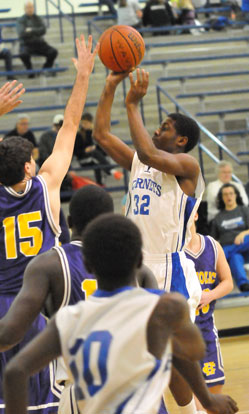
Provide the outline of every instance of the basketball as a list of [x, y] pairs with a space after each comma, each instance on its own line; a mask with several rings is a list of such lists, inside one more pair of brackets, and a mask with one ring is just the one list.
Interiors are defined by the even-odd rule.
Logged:
[[99, 50], [99, 56], [103, 64], [109, 69], [115, 72], [125, 72], [134, 70], [142, 60], [145, 52], [145, 46], [143, 38], [137, 30], [127, 25], [115, 25], [104, 31], [99, 40], [100, 45]]

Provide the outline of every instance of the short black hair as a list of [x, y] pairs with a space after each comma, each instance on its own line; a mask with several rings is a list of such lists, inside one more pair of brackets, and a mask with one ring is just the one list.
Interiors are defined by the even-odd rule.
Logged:
[[79, 189], [73, 196], [70, 202], [69, 209], [69, 213], [71, 217], [71, 224], [76, 230], [79, 235], [82, 231], [89, 222], [99, 215], [105, 213], [109, 213], [114, 211], [113, 201], [110, 195], [102, 188], [95, 185], [88, 185]]
[[16, 136], [8, 137], [0, 142], [0, 181], [2, 185], [7, 186], [12, 186], [20, 182], [24, 179], [25, 175], [24, 167], [26, 162], [30, 162], [33, 148], [33, 144], [31, 142], [24, 138]]
[[91, 122], [93, 121], [93, 115], [90, 113], [87, 112], [83, 114], [81, 118], [81, 120], [85, 120]]
[[194, 119], [182, 114], [178, 113], [172, 113], [167, 116], [174, 121], [175, 121], [174, 126], [178, 135], [182, 136], [186, 136], [188, 138], [188, 142], [185, 147], [184, 152], [186, 153], [190, 151], [195, 147], [198, 142], [200, 138], [200, 129], [197, 123]]
[[241, 195], [238, 189], [235, 185], [230, 183], [225, 183], [220, 189], [217, 195], [216, 200], [216, 205], [218, 210], [222, 210], [225, 209], [225, 204], [223, 200], [222, 192], [224, 188], [232, 187], [233, 188], [236, 195], [236, 201], [237, 205], [244, 205]]
[[130, 219], [118, 214], [104, 214], [93, 220], [86, 228], [82, 235], [83, 245], [83, 253], [86, 265], [90, 271], [94, 272], [100, 283], [100, 288], [107, 290], [112, 290], [130, 284], [134, 276], [134, 270], [140, 265], [142, 255], [141, 251], [142, 247], [142, 239], [141, 234], [137, 226]]

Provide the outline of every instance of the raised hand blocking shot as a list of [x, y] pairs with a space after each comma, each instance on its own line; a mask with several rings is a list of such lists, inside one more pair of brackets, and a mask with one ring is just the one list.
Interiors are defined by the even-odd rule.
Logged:
[[17, 82], [18, 81], [14, 80], [11, 82], [7, 82], [1, 87], [0, 92], [0, 116], [1, 116], [11, 111], [21, 104], [23, 102], [20, 98], [24, 93], [25, 92], [25, 88], [23, 88], [23, 84], [21, 83], [17, 85], [16, 86]]

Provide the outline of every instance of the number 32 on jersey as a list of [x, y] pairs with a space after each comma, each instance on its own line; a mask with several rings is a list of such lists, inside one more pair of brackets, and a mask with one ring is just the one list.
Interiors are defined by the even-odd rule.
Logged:
[[149, 215], [150, 197], [151, 196], [147, 195], [146, 194], [140, 197], [138, 194], [134, 195], [134, 203], [133, 214], [136, 215]]

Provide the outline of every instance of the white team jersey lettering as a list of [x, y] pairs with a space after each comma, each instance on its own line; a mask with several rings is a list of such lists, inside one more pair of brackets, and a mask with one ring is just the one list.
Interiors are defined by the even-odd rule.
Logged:
[[59, 310], [56, 316], [56, 323], [60, 336], [63, 355], [70, 373], [75, 383], [75, 393], [81, 414], [132, 414], [156, 414], [160, 405], [161, 397], [170, 380], [171, 362], [171, 345], [169, 341], [161, 360], [157, 360], [147, 349], [147, 324], [150, 316], [159, 299], [157, 295], [140, 288], [135, 288], [116, 293], [110, 297], [100, 297], [90, 296], [87, 302], [80, 302], [76, 305]]

